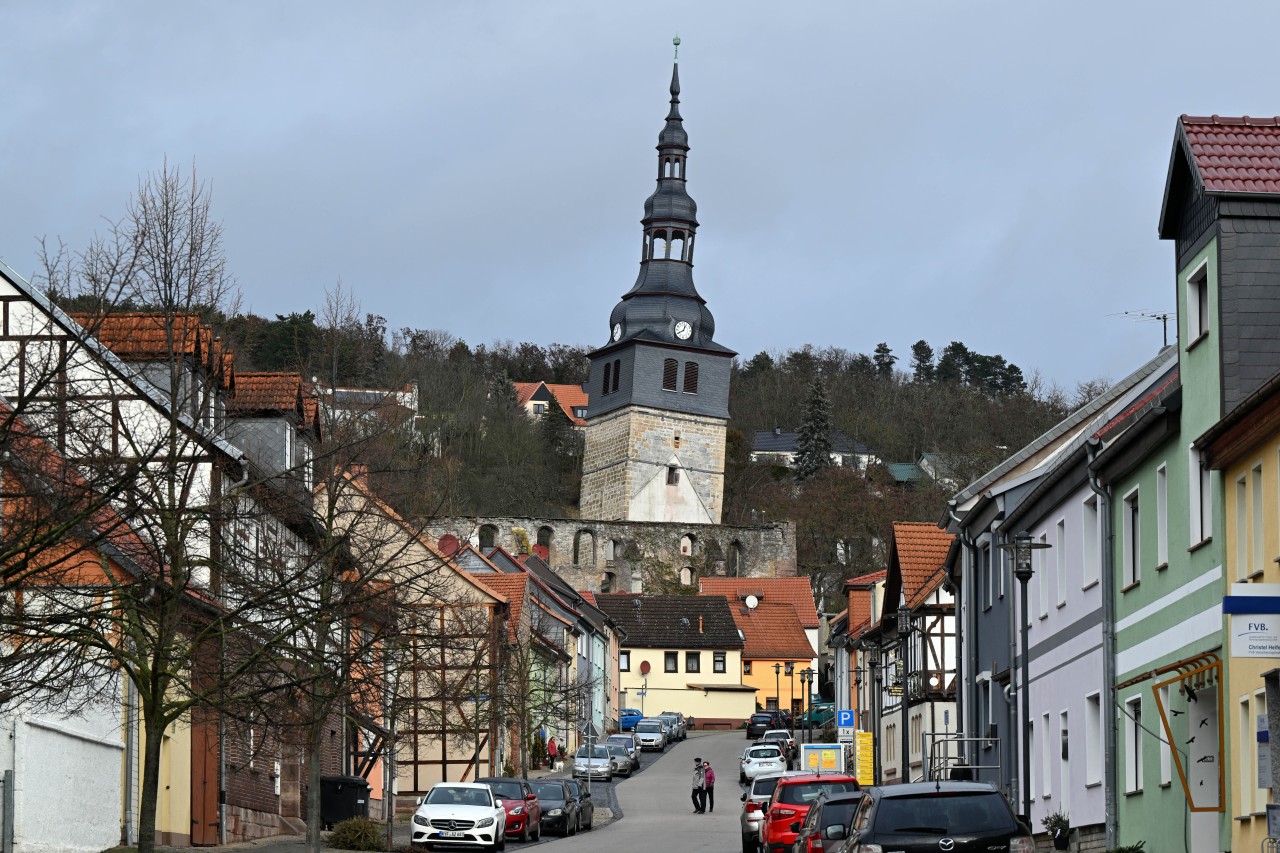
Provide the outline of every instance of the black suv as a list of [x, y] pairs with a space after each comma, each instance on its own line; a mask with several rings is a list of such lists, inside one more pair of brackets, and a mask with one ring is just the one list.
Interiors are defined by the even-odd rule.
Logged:
[[908, 853], [938, 853], [939, 849], [959, 853], [973, 851], [1006, 850], [1010, 853], [1034, 853], [1036, 848], [1030, 830], [1017, 819], [1007, 801], [992, 785], [972, 782], [937, 781], [865, 788], [863, 800], [854, 815], [846, 838], [837, 845], [827, 844], [828, 853], [845, 853], [862, 849], [862, 845], [881, 845], [884, 849]]
[[770, 729], [791, 729], [791, 719], [789, 714], [782, 710], [770, 709], [756, 712], [747, 720], [746, 737], [750, 739], [757, 739], [766, 731]]

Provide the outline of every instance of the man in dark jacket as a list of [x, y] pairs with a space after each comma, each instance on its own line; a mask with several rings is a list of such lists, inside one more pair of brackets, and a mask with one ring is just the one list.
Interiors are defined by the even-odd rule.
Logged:
[[700, 757], [695, 757], [694, 762], [695, 762], [692, 780], [692, 800], [695, 814], [703, 814], [705, 811], [705, 775], [702, 761]]

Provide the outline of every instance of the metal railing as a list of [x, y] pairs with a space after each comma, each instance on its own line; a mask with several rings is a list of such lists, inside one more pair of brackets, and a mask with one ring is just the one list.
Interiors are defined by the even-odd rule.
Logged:
[[970, 763], [965, 758], [966, 754], [980, 754], [982, 747], [988, 744], [988, 738], [968, 737], [949, 732], [940, 733], [927, 731], [922, 733], [922, 755], [926, 756], [924, 767], [923, 781], [953, 778], [976, 779], [980, 770], [993, 770], [999, 773], [1000, 765]]

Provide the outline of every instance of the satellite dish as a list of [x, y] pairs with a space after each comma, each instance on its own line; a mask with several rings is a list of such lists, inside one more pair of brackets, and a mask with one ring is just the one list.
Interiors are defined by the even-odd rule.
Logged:
[[748, 595], [745, 599], [744, 603], [748, 609], [755, 609], [759, 603], [758, 597], [754, 595]]
[[438, 539], [438, 548], [446, 556], [451, 556], [459, 550], [459, 541], [457, 537], [451, 534], [445, 534]]
[[640, 670], [641, 674], [647, 676], [649, 673], [651, 668], [650, 663], [646, 660], [640, 662]]

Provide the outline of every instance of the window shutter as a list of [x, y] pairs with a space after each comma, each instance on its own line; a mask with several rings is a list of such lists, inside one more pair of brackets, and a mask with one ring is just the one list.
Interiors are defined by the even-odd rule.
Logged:
[[664, 359], [664, 365], [662, 387], [664, 390], [675, 391], [677, 388], [677, 383], [678, 363], [676, 359]]
[[684, 393], [696, 394], [698, 390], [698, 379], [699, 367], [697, 362], [690, 361], [685, 363], [684, 385], [683, 388]]

